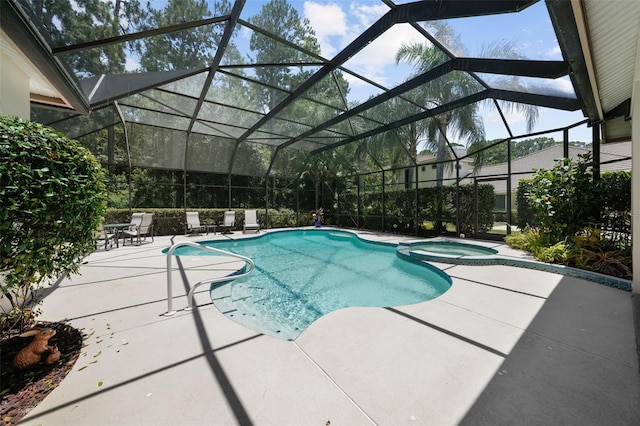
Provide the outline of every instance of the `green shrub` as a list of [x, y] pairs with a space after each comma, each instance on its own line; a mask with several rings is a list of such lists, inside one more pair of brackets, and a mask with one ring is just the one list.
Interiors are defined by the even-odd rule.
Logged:
[[[600, 180], [596, 182], [591, 181], [591, 172], [585, 170], [585, 177], [587, 181], [587, 188], [582, 191], [586, 191], [593, 204], [590, 208], [593, 223], [582, 222], [576, 229], [586, 226], [596, 226], [611, 230], [610, 235], [614, 235], [619, 239], [630, 236], [630, 222], [629, 218], [631, 207], [631, 173], [627, 171], [619, 171], [602, 173]], [[536, 206], [530, 203], [530, 194], [534, 193], [535, 179], [521, 179], [517, 191], [517, 221], [513, 220], [522, 229], [527, 226], [544, 226], [535, 220], [533, 216], [533, 210]], [[554, 220], [556, 215], [554, 211]]]
[[631, 207], [631, 171], [602, 172], [598, 186], [598, 195], [604, 207], [609, 211], [617, 211], [619, 212], [630, 211]]
[[[460, 185], [459, 190], [459, 201], [456, 205], [454, 210], [457, 214], [460, 228], [457, 232], [472, 235], [475, 227], [475, 215], [476, 211], [474, 203], [474, 194], [475, 190], [474, 185]], [[478, 186], [478, 232], [487, 232], [492, 229], [494, 221], [493, 210], [495, 203], [494, 186], [487, 184], [479, 184]], [[456, 188], [454, 186], [448, 187], [455, 201], [456, 193]], [[456, 222], [455, 213], [452, 222]]]
[[94, 231], [99, 225], [106, 206], [102, 170], [93, 156], [77, 142], [37, 123], [0, 114], [0, 260], [0, 271], [4, 277], [1, 294], [11, 301], [12, 308], [10, 312], [0, 312], [3, 329], [27, 322], [31, 314], [23, 298], [31, 293], [37, 306], [40, 296], [36, 290], [44, 281], [78, 271], [78, 262], [95, 248]]
[[626, 279], [632, 279], [631, 257], [631, 253], [626, 251], [614, 250], [605, 251], [596, 249], [592, 250], [582, 247], [576, 245], [568, 252], [566, 265], [570, 266]]
[[562, 264], [624, 278], [631, 279], [630, 226], [631, 172], [604, 172], [599, 180], [593, 181], [591, 168], [591, 158], [588, 154], [580, 157], [577, 162], [567, 159], [559, 160], [551, 171], [538, 170], [533, 179], [520, 181], [517, 194], [519, 226], [532, 226], [519, 236], [505, 239], [510, 246], [532, 252], [537, 260]]
[[[455, 231], [472, 235], [475, 227], [475, 216], [476, 210], [474, 196], [475, 189], [473, 185], [460, 185], [459, 193], [455, 185], [439, 187], [430, 187], [384, 192], [384, 211], [382, 209], [382, 198], [380, 192], [360, 192], [360, 227], [370, 229], [382, 229], [382, 213], [384, 212], [384, 227], [386, 231], [404, 233], [414, 233], [416, 228], [416, 211], [418, 216], [417, 229], [431, 231], [435, 233]], [[487, 232], [494, 226], [493, 210], [495, 201], [493, 185], [481, 184], [478, 187], [478, 218], [479, 232]], [[351, 192], [339, 194], [337, 208], [343, 216], [357, 217], [358, 209], [358, 195]], [[343, 219], [337, 226], [354, 226], [353, 221]], [[459, 223], [459, 231], [449, 225]]]
[[[134, 212], [154, 213], [153, 235], [157, 236], [166, 235], [180, 235], [186, 232], [186, 221], [184, 208], [169, 208], [165, 209], [153, 208], [135, 208]], [[262, 229], [304, 226], [313, 225], [313, 218], [310, 212], [296, 212], [290, 209], [282, 209], [269, 209], [269, 215], [268, 222], [264, 209], [257, 209], [257, 217]], [[214, 224], [222, 223], [224, 212], [229, 209], [189, 208], [188, 211], [198, 211], [201, 223]], [[128, 209], [108, 209], [105, 213], [105, 220], [109, 223], [125, 223], [129, 221], [131, 216]], [[244, 220], [244, 209], [233, 209], [236, 214], [235, 229], [243, 230]], [[325, 223], [329, 220], [325, 218]]]
[[541, 235], [537, 229], [526, 228], [520, 232], [514, 233], [505, 237], [506, 243], [511, 247], [532, 253], [536, 260], [549, 263], [556, 263], [627, 279], [632, 279], [632, 261], [630, 248], [625, 250], [616, 249], [610, 241], [603, 237], [603, 233], [599, 230], [594, 228], [586, 228], [579, 232], [576, 236], [565, 241], [552, 244], [547, 236]]
[[534, 248], [537, 244], [540, 239], [540, 235], [539, 232], [528, 227], [526, 227], [518, 232], [514, 232], [509, 235], [505, 236], [505, 241], [510, 247], [521, 250], [532, 252]]
[[521, 230], [529, 226], [534, 226], [533, 214], [530, 206], [528, 197], [532, 187], [533, 183], [532, 179], [520, 179], [518, 185], [516, 197], [517, 209], [517, 220], [513, 220]]
[[531, 209], [534, 223], [545, 234], [549, 236], [552, 242], [559, 242], [573, 236], [580, 230], [599, 221], [602, 206], [598, 201], [596, 184], [592, 178], [590, 154], [579, 155], [579, 160], [575, 162], [567, 158], [558, 160], [552, 170], [538, 170], [532, 180], [532, 184], [528, 193], [528, 204]]
[[[296, 211], [289, 209], [282, 208], [284, 209], [273, 210], [269, 209], [269, 227], [274, 228], [278, 228], [293, 227], [298, 226], [296, 215]], [[308, 223], [303, 223], [303, 225], [313, 225], [313, 217], [309, 214], [308, 218]], [[264, 221], [260, 222], [264, 224]]]
[[533, 251], [535, 258], [541, 262], [563, 264], [567, 264], [569, 250], [570, 246], [565, 242], [559, 242], [549, 246], [544, 246], [538, 245], [534, 246]]

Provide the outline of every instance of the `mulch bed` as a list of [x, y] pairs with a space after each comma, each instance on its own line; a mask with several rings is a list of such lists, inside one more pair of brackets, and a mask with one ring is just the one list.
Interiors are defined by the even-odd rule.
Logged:
[[12, 366], [13, 359], [17, 353], [31, 342], [31, 337], [22, 338], [18, 337], [19, 331], [8, 332], [2, 339], [0, 343], [0, 424], [7, 425], [15, 425], [30, 411], [35, 407], [54, 389], [58, 386], [74, 365], [81, 351], [83, 343], [83, 334], [78, 330], [64, 323], [39, 322], [36, 327], [47, 327], [55, 329], [56, 333], [49, 341], [50, 346], [57, 346], [61, 353], [60, 361], [52, 365], [47, 365], [42, 362], [31, 368], [20, 372]]

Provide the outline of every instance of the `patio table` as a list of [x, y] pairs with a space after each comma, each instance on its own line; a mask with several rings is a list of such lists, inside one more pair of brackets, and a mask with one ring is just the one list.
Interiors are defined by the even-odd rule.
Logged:
[[119, 247], [119, 240], [120, 236], [122, 233], [122, 231], [130, 227], [132, 223], [114, 223], [112, 224], [104, 224], [103, 226], [104, 228], [109, 230], [113, 230], [116, 235], [116, 247]]
[[206, 229], [207, 234], [208, 234], [210, 229], [213, 229], [213, 233], [214, 235], [216, 234], [216, 230], [218, 226], [217, 224], [204, 223], [202, 224]]

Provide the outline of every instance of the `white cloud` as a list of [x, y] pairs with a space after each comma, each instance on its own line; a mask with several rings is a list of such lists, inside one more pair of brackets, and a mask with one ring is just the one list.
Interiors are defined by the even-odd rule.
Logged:
[[551, 49], [549, 49], [546, 53], [546, 57], [549, 58], [556, 58], [560, 60], [562, 59], [562, 54], [561, 50], [559, 46], [556, 46]]
[[125, 70], [128, 71], [136, 71], [139, 69], [140, 65], [138, 60], [130, 56], [128, 56], [125, 61]]
[[[484, 102], [480, 103], [479, 114], [483, 119], [485, 126], [498, 124], [502, 125], [502, 118], [492, 103]], [[511, 126], [526, 123], [526, 115], [522, 112], [515, 109], [509, 109], [503, 107], [502, 110], [506, 120]]]
[[321, 4], [310, 1], [306, 1], [303, 6], [304, 8], [304, 15], [310, 22], [318, 37], [325, 37], [337, 35], [345, 35], [347, 32], [347, 17], [340, 5], [335, 3]]
[[[406, 67], [396, 67], [395, 62], [395, 56], [397, 51], [404, 43], [417, 42], [423, 42], [426, 40], [419, 33], [408, 24], [400, 24], [392, 27], [362, 50], [348, 61], [345, 66], [381, 84], [386, 85], [393, 83], [397, 84], [406, 79], [410, 70]], [[393, 81], [389, 81], [389, 77], [393, 77]]]
[[574, 94], [575, 92], [572, 84], [570, 78], [565, 76], [554, 80], [554, 84], [557, 89], [562, 92], [566, 94]]
[[[303, 5], [303, 14], [309, 21], [315, 33], [321, 48], [322, 55], [327, 58], [332, 58], [347, 46], [357, 37], [390, 10], [384, 3], [363, 0], [352, 2], [312, 0], [306, 0]], [[408, 24], [396, 24], [351, 58], [345, 63], [346, 67], [380, 84], [387, 86], [400, 83], [407, 78], [410, 70], [407, 64], [396, 66], [395, 62], [395, 55], [401, 44], [415, 41], [424, 42], [425, 38]], [[347, 75], [345, 75], [351, 87], [369, 85]]]
[[350, 6], [351, 14], [358, 20], [357, 24], [362, 27], [368, 27], [376, 21], [382, 16], [389, 11], [388, 7], [381, 3], [374, 5], [365, 5], [353, 2]]
[[334, 56], [338, 52], [342, 45], [341, 40], [347, 33], [347, 17], [339, 4], [334, 3], [322, 4], [311, 1], [305, 1], [303, 7], [303, 14], [309, 21], [311, 26], [314, 30], [318, 41], [320, 45], [322, 55], [329, 58]]
[[321, 46], [322, 55], [329, 58], [333, 57], [382, 16], [389, 11], [389, 7], [377, 2], [337, 2], [333, 1], [325, 2], [309, 0], [303, 3], [303, 14], [309, 21]]

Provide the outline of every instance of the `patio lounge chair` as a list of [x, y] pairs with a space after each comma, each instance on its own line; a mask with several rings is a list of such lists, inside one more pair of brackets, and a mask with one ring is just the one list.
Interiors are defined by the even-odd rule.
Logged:
[[260, 231], [260, 226], [257, 219], [257, 214], [256, 210], [245, 210], [245, 217], [243, 229], [243, 233], [252, 230], [256, 232], [256, 233]]
[[130, 222], [130, 228], [128, 229], [132, 229], [140, 226], [142, 222], [143, 217], [145, 213], [132, 213], [131, 219]]
[[199, 212], [195, 211], [196, 212], [186, 212], [186, 219], [187, 233], [189, 233], [194, 236], [203, 230], [208, 234], [209, 228], [211, 225], [201, 223], [199, 217]]
[[98, 248], [98, 244], [101, 240], [104, 244], [105, 251], [108, 251], [110, 247], [117, 243], [116, 239], [117, 235], [110, 230], [106, 228], [101, 224], [95, 232], [94, 230], [95, 247]]
[[219, 226], [221, 230], [221, 233], [225, 234], [228, 233], [232, 233], [232, 230], [235, 230], [235, 211], [228, 211], [224, 213], [223, 221]]
[[[123, 245], [125, 245], [126, 239], [128, 236], [132, 244], [134, 236], [137, 240], [137, 245], [140, 245], [142, 237], [146, 240], [146, 237], [150, 235], [153, 242], [153, 214], [145, 213], [134, 213], [132, 216], [132, 222], [131, 226], [127, 229], [123, 230]], [[140, 220], [138, 225], [137, 223], [138, 215], [142, 215]], [[135, 217], [136, 223], [134, 223], [134, 215]]]

